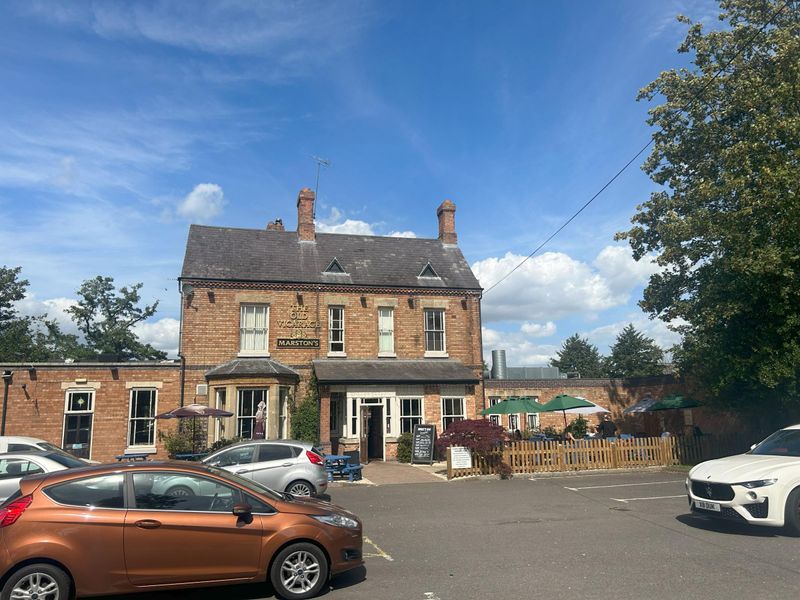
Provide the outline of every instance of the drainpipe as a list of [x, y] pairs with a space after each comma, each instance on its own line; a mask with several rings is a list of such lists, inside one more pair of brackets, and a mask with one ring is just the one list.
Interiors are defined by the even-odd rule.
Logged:
[[3, 383], [4, 385], [2, 409], [2, 420], [0, 424], [0, 435], [5, 435], [6, 422], [7, 406], [9, 386], [12, 384], [13, 372], [10, 370], [5, 370], [2, 374]]
[[180, 310], [179, 333], [179, 342], [178, 355], [180, 362], [180, 407], [184, 407], [185, 391], [185, 359], [182, 350], [182, 334], [184, 314], [184, 308], [185, 298], [183, 292], [181, 278], [178, 278], [178, 289], [180, 297]]

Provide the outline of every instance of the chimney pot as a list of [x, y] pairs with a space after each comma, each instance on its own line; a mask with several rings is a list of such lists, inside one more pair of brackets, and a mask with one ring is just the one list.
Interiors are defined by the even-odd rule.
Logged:
[[272, 221], [267, 224], [267, 230], [281, 231], [285, 231], [285, 228], [283, 224], [282, 219], [278, 218]]
[[303, 188], [299, 193], [297, 202], [298, 218], [298, 225], [297, 232], [299, 241], [315, 241], [314, 209], [315, 199], [315, 192], [307, 188]]
[[439, 226], [439, 239], [443, 244], [452, 245], [457, 245], [457, 235], [455, 229], [455, 217], [456, 205], [450, 200], [444, 200], [437, 210], [437, 214]]

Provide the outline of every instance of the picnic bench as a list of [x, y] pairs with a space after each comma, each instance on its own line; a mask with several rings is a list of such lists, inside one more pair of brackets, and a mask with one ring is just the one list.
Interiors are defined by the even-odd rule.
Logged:
[[324, 466], [328, 477], [328, 481], [332, 481], [337, 477], [342, 479], [346, 477], [351, 482], [361, 479], [362, 464], [355, 464], [350, 462], [351, 458], [349, 455], [324, 455], [325, 462]]

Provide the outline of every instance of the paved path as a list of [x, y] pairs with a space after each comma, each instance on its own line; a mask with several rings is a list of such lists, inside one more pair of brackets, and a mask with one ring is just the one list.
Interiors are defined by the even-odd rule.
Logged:
[[439, 482], [444, 480], [441, 477], [436, 475], [431, 467], [426, 466], [413, 466], [408, 464], [393, 462], [373, 461], [363, 466], [362, 475], [365, 480], [376, 485], [422, 483]]

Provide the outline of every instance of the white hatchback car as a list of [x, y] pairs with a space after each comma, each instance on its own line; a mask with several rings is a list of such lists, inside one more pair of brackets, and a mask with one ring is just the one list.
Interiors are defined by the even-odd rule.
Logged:
[[59, 452], [49, 451], [16, 452], [0, 454], [0, 503], [19, 490], [19, 482], [23, 477], [40, 473], [47, 473], [71, 468], [88, 466], [87, 462], [59, 450]]
[[795, 425], [776, 432], [744, 454], [703, 462], [692, 468], [686, 481], [689, 503], [693, 512], [708, 516], [773, 527], [785, 527], [789, 533], [800, 536], [800, 425]]

